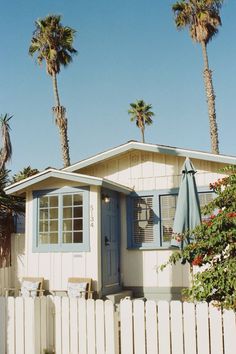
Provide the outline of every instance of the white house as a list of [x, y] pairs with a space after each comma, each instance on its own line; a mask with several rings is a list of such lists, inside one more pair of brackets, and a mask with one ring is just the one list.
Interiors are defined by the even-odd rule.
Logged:
[[123, 289], [132, 289], [135, 296], [144, 296], [148, 298], [160, 298], [171, 299], [178, 298], [182, 288], [188, 286], [189, 279], [187, 266], [178, 265], [166, 268], [163, 272], [157, 272], [157, 268], [167, 260], [172, 251], [169, 249], [182, 166], [186, 157], [190, 158], [197, 172], [195, 177], [202, 206], [214, 197], [208, 184], [224, 176], [219, 170], [228, 165], [236, 165], [236, 157], [183, 149], [161, 145], [147, 144], [132, 141], [96, 155], [61, 170], [51, 169], [46, 170], [6, 188], [7, 194], [26, 195], [26, 214], [25, 235], [13, 234], [12, 265], [14, 281], [23, 276], [42, 276], [46, 281], [47, 290], [66, 289], [68, 277], [89, 277], [93, 279], [93, 287], [99, 296], [117, 292]]

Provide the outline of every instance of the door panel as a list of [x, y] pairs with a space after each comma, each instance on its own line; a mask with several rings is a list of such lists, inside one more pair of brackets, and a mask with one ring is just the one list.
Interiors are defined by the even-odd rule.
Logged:
[[119, 236], [120, 230], [120, 223], [119, 200], [119, 194], [115, 192], [107, 190], [103, 190], [102, 194], [110, 197], [109, 203], [102, 200], [102, 240], [101, 238], [102, 246], [101, 248], [102, 252], [102, 275], [103, 287], [104, 293], [112, 292], [119, 288], [120, 284], [120, 240]]

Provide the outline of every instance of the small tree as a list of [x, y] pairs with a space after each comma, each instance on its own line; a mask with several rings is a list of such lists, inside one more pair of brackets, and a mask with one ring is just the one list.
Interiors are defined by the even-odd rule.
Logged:
[[[191, 301], [212, 301], [224, 308], [230, 308], [236, 310], [236, 167], [229, 167], [225, 170], [230, 174], [227, 177], [220, 179], [209, 186], [216, 194], [216, 198], [205, 207], [203, 211], [205, 215], [211, 215], [203, 223], [191, 232], [195, 238], [195, 242], [186, 246], [182, 251], [173, 253], [167, 264], [175, 264], [178, 260], [184, 263], [189, 262], [191, 266], [196, 266], [200, 267], [198, 272], [192, 276], [192, 283], [190, 288], [184, 290], [184, 295]], [[161, 267], [163, 270], [166, 264]]]

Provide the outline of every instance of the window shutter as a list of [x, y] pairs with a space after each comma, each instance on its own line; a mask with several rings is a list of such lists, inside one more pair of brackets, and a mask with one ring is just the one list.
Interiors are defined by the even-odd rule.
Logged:
[[132, 207], [133, 213], [133, 228], [132, 232], [133, 242], [135, 244], [150, 243], [154, 243], [154, 229], [153, 231], [154, 223], [153, 200], [153, 196], [145, 196], [143, 197], [137, 197], [133, 198], [133, 203]]

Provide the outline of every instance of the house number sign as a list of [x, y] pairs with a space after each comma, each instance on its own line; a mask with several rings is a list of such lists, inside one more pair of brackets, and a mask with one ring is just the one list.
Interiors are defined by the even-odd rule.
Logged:
[[92, 205], [90, 205], [90, 227], [94, 227], [95, 220], [94, 215], [94, 206]]

